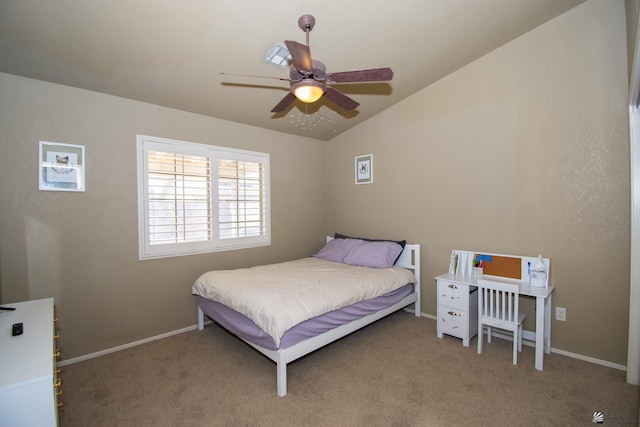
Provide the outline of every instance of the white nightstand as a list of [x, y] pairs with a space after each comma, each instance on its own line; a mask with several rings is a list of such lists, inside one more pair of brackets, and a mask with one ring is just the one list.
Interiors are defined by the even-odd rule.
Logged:
[[477, 287], [468, 284], [469, 278], [453, 276], [455, 275], [444, 274], [436, 277], [437, 285], [437, 334], [438, 338], [443, 338], [443, 334], [450, 335], [462, 339], [463, 346], [468, 347], [470, 341], [477, 333], [478, 328], [477, 299]]
[[[57, 398], [61, 394], [59, 377], [56, 371], [56, 359], [59, 352], [55, 349], [54, 302], [52, 298], [9, 304], [1, 304], [6, 307], [14, 307], [15, 311], [0, 311], [0, 425], [16, 427], [54, 427], [58, 425], [57, 409], [59, 405]], [[23, 333], [13, 336], [13, 324], [23, 324]]]

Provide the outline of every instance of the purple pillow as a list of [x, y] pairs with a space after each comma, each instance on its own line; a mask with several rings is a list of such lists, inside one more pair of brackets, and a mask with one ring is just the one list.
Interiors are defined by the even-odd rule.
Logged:
[[345, 257], [353, 248], [366, 243], [362, 240], [356, 239], [333, 239], [326, 244], [314, 257], [330, 261], [338, 262], [342, 262]]
[[[393, 242], [363, 242], [363, 243], [351, 249], [347, 254], [342, 261], [343, 263], [358, 266], [378, 268], [391, 268], [403, 250], [400, 244]], [[344, 239], [335, 239], [339, 241]]]
[[[344, 239], [358, 239], [371, 242], [393, 242], [398, 244], [404, 249], [406, 245], [406, 240], [402, 240], [380, 239], [374, 239], [359, 237], [352, 237], [338, 233], [334, 233], [334, 238], [339, 239], [337, 238]], [[394, 263], [398, 261], [398, 260], [400, 256], [399, 254]]]

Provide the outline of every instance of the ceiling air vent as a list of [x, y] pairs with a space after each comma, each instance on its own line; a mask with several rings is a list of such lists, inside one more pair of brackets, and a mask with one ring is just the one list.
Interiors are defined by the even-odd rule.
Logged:
[[286, 46], [280, 43], [275, 43], [265, 55], [262, 59], [266, 62], [270, 63], [282, 68], [286, 68], [289, 64], [288, 60], [291, 60], [291, 56]]

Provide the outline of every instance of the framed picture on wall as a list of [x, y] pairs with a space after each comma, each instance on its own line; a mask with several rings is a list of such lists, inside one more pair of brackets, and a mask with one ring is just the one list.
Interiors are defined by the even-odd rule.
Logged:
[[85, 192], [85, 155], [84, 146], [58, 143], [54, 142], [40, 141], [39, 146], [39, 190], [52, 191], [68, 191]]
[[368, 154], [355, 157], [355, 184], [368, 184], [373, 182], [373, 154]]

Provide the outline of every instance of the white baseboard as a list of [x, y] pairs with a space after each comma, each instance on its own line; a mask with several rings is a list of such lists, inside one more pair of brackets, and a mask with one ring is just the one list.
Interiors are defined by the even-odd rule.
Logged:
[[558, 349], [552, 347], [550, 352], [559, 354], [581, 360], [612, 368], [624, 371], [628, 370], [626, 366], [607, 361], [586, 356], [566, 351]]
[[[197, 329], [197, 325], [187, 327], [152, 337], [93, 353], [78, 357], [61, 361], [57, 363], [58, 367], [68, 365], [108, 354], [154, 341], [182, 333]], [[558, 349], [552, 347], [550, 352], [600, 365], [624, 371], [626, 371], [626, 366], [574, 353]], [[493, 335], [502, 339], [511, 339], [513, 337], [494, 332]], [[422, 317], [437, 320], [435, 316], [420, 312]], [[535, 343], [523, 338], [523, 344], [533, 347]], [[404, 310], [415, 314], [415, 311], [410, 309]], [[205, 324], [212, 323], [209, 319]]]
[[[551, 347], [551, 352], [576, 359], [624, 371], [626, 371], [626, 366], [603, 360], [594, 358], [587, 356], [558, 349]], [[523, 331], [523, 337], [522, 344], [531, 347], [535, 347], [535, 334], [530, 331]], [[513, 335], [508, 335], [495, 331], [492, 331], [492, 336], [511, 341], [513, 340]]]
[[63, 366], [98, 357], [108, 354], [154, 341], [182, 333], [197, 329], [197, 325], [187, 327], [152, 337], [108, 349], [78, 357], [61, 361], [56, 364], [59, 366]]
[[[423, 317], [429, 318], [433, 320], [437, 320], [436, 316], [427, 314], [421, 311], [420, 316]], [[415, 309], [408, 308], [404, 308], [403, 310], [415, 314]]]

